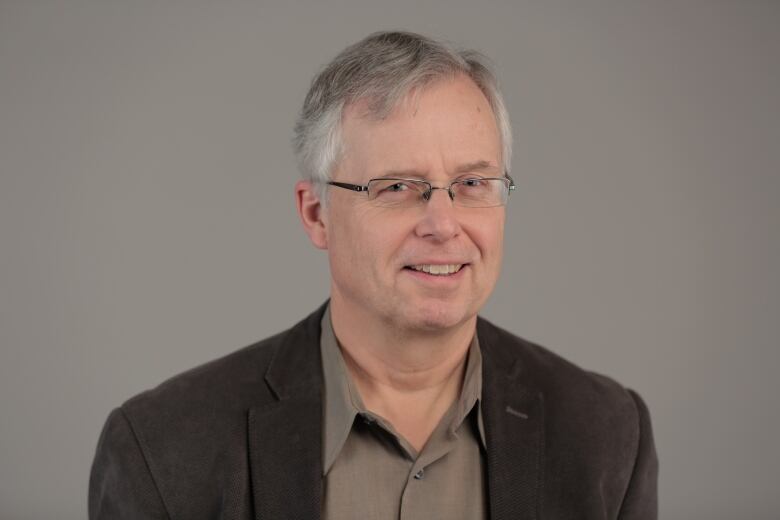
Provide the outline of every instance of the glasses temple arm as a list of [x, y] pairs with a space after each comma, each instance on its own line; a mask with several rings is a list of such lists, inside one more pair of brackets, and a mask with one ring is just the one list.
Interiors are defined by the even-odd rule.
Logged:
[[355, 191], [360, 192], [368, 191], [368, 186], [357, 185], [353, 184], [334, 181], [328, 181], [326, 184]]

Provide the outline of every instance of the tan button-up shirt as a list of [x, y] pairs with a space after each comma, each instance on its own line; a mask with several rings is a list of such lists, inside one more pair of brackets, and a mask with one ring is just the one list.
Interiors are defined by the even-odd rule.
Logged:
[[459, 398], [444, 415], [419, 454], [393, 427], [388, 421], [366, 409], [358, 392], [349, 375], [337, 340], [334, 334], [328, 307], [321, 321], [321, 349], [325, 391], [323, 457], [324, 498], [322, 509], [322, 520], [360, 519], [365, 520], [404, 520], [459, 519], [478, 520], [487, 518], [487, 502], [484, 452], [485, 444], [480, 405], [482, 376], [481, 355], [476, 334], [469, 348], [465, 374]]

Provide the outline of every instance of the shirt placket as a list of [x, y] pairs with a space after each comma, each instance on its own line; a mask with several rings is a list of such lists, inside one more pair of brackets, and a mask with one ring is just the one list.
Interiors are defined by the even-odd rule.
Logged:
[[452, 430], [452, 418], [457, 408], [454, 404], [443, 418], [418, 456], [411, 461], [410, 468], [401, 498], [399, 510], [399, 520], [418, 520], [430, 518], [430, 512], [426, 506], [430, 501], [426, 499], [431, 493], [437, 491], [436, 487], [431, 485], [430, 478], [435, 478], [436, 464], [456, 447], [457, 441], [457, 433]]

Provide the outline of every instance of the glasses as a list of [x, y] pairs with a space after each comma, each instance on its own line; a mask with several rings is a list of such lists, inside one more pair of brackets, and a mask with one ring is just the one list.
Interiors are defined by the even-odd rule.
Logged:
[[470, 177], [455, 180], [445, 187], [437, 187], [424, 180], [396, 178], [378, 178], [369, 180], [366, 186], [333, 181], [329, 181], [325, 184], [358, 192], [367, 192], [368, 200], [379, 206], [404, 208], [416, 206], [422, 204], [430, 199], [433, 191], [438, 189], [447, 191], [454, 206], [481, 208], [501, 206], [507, 203], [510, 192], [515, 190], [515, 185], [508, 173], [505, 177], [497, 178]]

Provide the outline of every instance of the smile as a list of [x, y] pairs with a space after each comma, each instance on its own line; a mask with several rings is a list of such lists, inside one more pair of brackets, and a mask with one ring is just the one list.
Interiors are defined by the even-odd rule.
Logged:
[[407, 266], [407, 268], [417, 271], [437, 276], [448, 276], [457, 273], [462, 268], [464, 264], [424, 264], [418, 265]]

